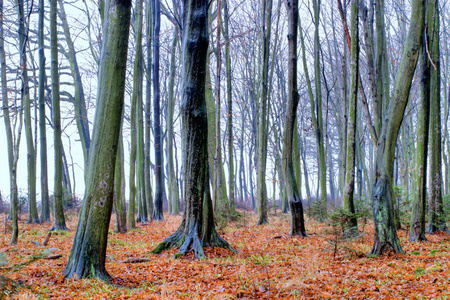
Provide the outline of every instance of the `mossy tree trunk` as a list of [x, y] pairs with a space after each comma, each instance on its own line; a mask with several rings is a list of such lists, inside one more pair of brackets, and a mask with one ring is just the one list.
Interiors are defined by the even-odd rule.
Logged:
[[54, 224], [51, 230], [67, 230], [65, 222], [63, 203], [63, 147], [61, 137], [62, 134], [61, 129], [60, 104], [59, 76], [58, 63], [57, 26], [57, 0], [51, 0], [50, 5], [50, 20], [51, 42], [51, 67], [52, 89], [53, 124], [54, 128], [54, 163], [55, 169], [54, 192], [54, 207], [55, 217]]
[[298, 0], [290, 0], [288, 3], [288, 44], [289, 50], [288, 54], [289, 58], [288, 63], [288, 100], [287, 104], [283, 143], [283, 152], [282, 157], [284, 178], [286, 183], [286, 191], [291, 213], [291, 236], [302, 236], [306, 237], [302, 201], [299, 194], [299, 188], [296, 181], [293, 163], [293, 139], [294, 129], [296, 116], [299, 99], [297, 84], [297, 46], [298, 24]]
[[427, 161], [428, 145], [429, 123], [430, 95], [430, 64], [426, 50], [426, 46], [424, 42], [421, 47], [420, 60], [420, 100], [418, 108], [417, 127], [416, 165], [414, 175], [415, 180], [414, 185], [414, 193], [413, 193], [411, 221], [409, 235], [409, 241], [422, 241], [427, 240], [425, 236], [425, 221], [426, 207], [427, 189], [426, 185], [427, 173]]
[[184, 0], [183, 33], [183, 58], [181, 115], [182, 119], [182, 142], [184, 173], [184, 189], [185, 208], [182, 221], [177, 231], [158, 245], [152, 252], [157, 253], [173, 247], [180, 247], [179, 252], [176, 256], [186, 254], [189, 250], [191, 245], [196, 257], [200, 258], [204, 257], [203, 246], [213, 246], [231, 248], [228, 243], [219, 236], [214, 227], [212, 204], [209, 188], [208, 151], [207, 147], [208, 135], [208, 126], [205, 96], [206, 60], [208, 45], [208, 0]]
[[[127, 221], [126, 208], [125, 187], [124, 164], [124, 151], [122, 131], [122, 124], [119, 137], [119, 145], [117, 149], [116, 162], [115, 168], [114, 183], [114, 208], [116, 215], [116, 231], [120, 233], [127, 233]], [[123, 124], [123, 116], [121, 121]]]
[[394, 87], [393, 98], [390, 104], [389, 109], [382, 127], [378, 142], [375, 169], [375, 180], [372, 191], [372, 199], [374, 222], [374, 245], [372, 249], [372, 254], [380, 254], [392, 250], [397, 253], [403, 253], [397, 234], [394, 219], [394, 207], [393, 202], [395, 198], [393, 190], [393, 173], [396, 144], [399, 130], [403, 119], [403, 115], [408, 101], [412, 79], [414, 75], [419, 53], [422, 45], [422, 39], [424, 27], [424, 15], [425, 13], [424, 0], [414, 0], [412, 3], [410, 27], [404, 48]]
[[[355, 184], [356, 135], [357, 127], [356, 121], [357, 109], [357, 102], [359, 71], [359, 12], [357, 0], [352, 0], [351, 9], [351, 90], [348, 114], [347, 138], [346, 165], [346, 178], [343, 199], [344, 209], [351, 215], [355, 214], [354, 196]], [[357, 235], [357, 220], [355, 216], [352, 216], [349, 221], [349, 234], [353, 235]]]
[[45, 9], [44, 0], [39, 0], [39, 18], [38, 22], [39, 26], [38, 38], [39, 56], [39, 84], [38, 91], [39, 113], [39, 125], [40, 147], [41, 183], [41, 211], [40, 222], [50, 222], [50, 206], [49, 201], [48, 178], [47, 153], [47, 142], [45, 110], [45, 89], [47, 78], [46, 80], [45, 67], [44, 40], [44, 11]]
[[124, 100], [126, 63], [127, 57], [129, 28], [130, 22], [131, 0], [111, 0], [105, 9], [104, 33], [100, 63], [97, 105], [94, 122], [92, 144], [89, 159], [89, 166], [86, 189], [75, 236], [68, 262], [65, 269], [65, 278], [77, 278], [96, 277], [107, 281], [109, 276], [105, 268], [105, 264], [108, 230], [113, 203], [114, 181], [115, 166]]
[[427, 14], [426, 19], [427, 26], [429, 58], [433, 61], [433, 66], [430, 70], [430, 126], [429, 124], [430, 152], [431, 156], [430, 161], [429, 192], [429, 201], [430, 215], [428, 229], [429, 234], [439, 231], [449, 232], [446, 223], [442, 195], [443, 180], [442, 179], [442, 161], [441, 111], [440, 99], [441, 89], [440, 50], [439, 44], [440, 40], [439, 4], [439, 0], [428, 0]]

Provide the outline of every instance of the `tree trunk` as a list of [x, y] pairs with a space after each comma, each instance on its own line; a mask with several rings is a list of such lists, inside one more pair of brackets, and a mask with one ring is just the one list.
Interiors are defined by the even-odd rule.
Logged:
[[160, 0], [153, 0], [154, 2], [153, 20], [154, 24], [153, 33], [153, 97], [154, 135], [155, 157], [155, 191], [153, 217], [154, 220], [164, 220], [163, 213], [163, 187], [164, 183], [162, 162], [163, 146], [161, 135], [160, 106], [160, 76], [159, 72], [160, 66], [160, 44], [159, 46], [160, 38]]
[[50, 206], [49, 201], [48, 178], [47, 153], [46, 119], [45, 118], [45, 89], [46, 81], [45, 66], [44, 43], [44, 12], [45, 8], [44, 4], [44, 0], [39, 0], [39, 31], [38, 35], [39, 43], [39, 92], [38, 96], [39, 100], [39, 125], [40, 147], [41, 182], [41, 213], [40, 222], [50, 222]]
[[442, 195], [442, 164], [441, 131], [440, 102], [441, 86], [439, 36], [440, 31], [439, 12], [439, 0], [428, 1], [427, 16], [426, 15], [427, 31], [429, 38], [428, 46], [430, 58], [433, 63], [433, 68], [430, 68], [430, 123], [429, 127], [430, 149], [431, 156], [430, 161], [429, 192], [429, 201], [430, 215], [428, 227], [428, 232], [433, 233], [439, 231], [449, 232], [446, 223]]
[[208, 129], [205, 93], [206, 60], [208, 45], [208, 0], [184, 0], [183, 41], [183, 58], [181, 115], [183, 124], [181, 133], [184, 165], [184, 190], [185, 208], [182, 221], [177, 231], [158, 245], [152, 252], [157, 253], [173, 247], [180, 247], [179, 252], [176, 256], [183, 255], [189, 251], [191, 245], [196, 257], [204, 258], [203, 246], [217, 246], [231, 249], [228, 243], [220, 237], [214, 228], [212, 204], [209, 189], [208, 151], [207, 147], [208, 135]]
[[412, 10], [410, 27], [403, 51], [403, 56], [396, 77], [394, 88], [393, 98], [385, 122], [382, 127], [380, 137], [378, 141], [376, 162], [375, 167], [375, 180], [372, 192], [372, 196], [374, 223], [375, 230], [374, 243], [372, 250], [372, 254], [380, 254], [392, 250], [398, 253], [403, 253], [396, 231], [393, 212], [393, 202], [395, 198], [393, 191], [393, 172], [395, 153], [395, 148], [399, 130], [408, 100], [412, 80], [421, 46], [424, 26], [424, 0], [414, 0], [412, 4]]
[[174, 119], [175, 95], [175, 86], [176, 64], [176, 48], [178, 41], [178, 27], [179, 26], [175, 25], [174, 30], [173, 41], [172, 39], [170, 70], [169, 78], [168, 97], [167, 120], [167, 153], [168, 157], [169, 179], [169, 198], [168, 200], [171, 205], [171, 210], [169, 213], [172, 215], [179, 215], [179, 196], [177, 183], [177, 179], [175, 171], [175, 164], [173, 154], [174, 134], [173, 130], [174, 124], [173, 117]]
[[358, 86], [359, 72], [359, 28], [358, 5], [357, 0], [352, 0], [351, 9], [351, 90], [348, 115], [346, 163], [346, 180], [343, 198], [344, 209], [351, 215], [348, 226], [348, 234], [356, 236], [358, 231], [357, 220], [355, 216], [354, 194], [355, 184], [355, 167], [356, 153], [355, 149], [357, 125], [356, 123]]
[[293, 137], [296, 115], [299, 99], [297, 87], [297, 43], [298, 21], [298, 0], [290, 0], [288, 3], [288, 43], [289, 47], [288, 74], [288, 99], [286, 111], [283, 145], [283, 154], [282, 158], [283, 164], [283, 171], [286, 183], [286, 191], [291, 213], [291, 226], [290, 235], [306, 237], [302, 201], [299, 194], [293, 163]]
[[257, 185], [258, 213], [258, 225], [268, 224], [267, 207], [267, 192], [265, 179], [267, 155], [267, 146], [268, 134], [266, 129], [267, 117], [267, 109], [269, 96], [268, 93], [268, 86], [269, 54], [271, 30], [272, 0], [264, 0], [263, 11], [263, 55], [262, 78], [262, 89], [260, 101], [259, 116], [258, 138], [257, 147]]
[[427, 175], [427, 160], [428, 146], [430, 97], [430, 65], [424, 42], [421, 47], [420, 60], [420, 100], [418, 109], [417, 126], [417, 134], [416, 166], [414, 176], [415, 180], [414, 185], [414, 190], [412, 204], [411, 222], [409, 236], [409, 241], [423, 241], [427, 240], [425, 234], [426, 197], [427, 193], [426, 181]]
[[145, 194], [148, 212], [148, 216], [151, 218], [153, 214], [153, 193], [151, 185], [151, 173], [150, 148], [151, 116], [151, 77], [152, 69], [151, 71], [152, 59], [152, 48], [153, 30], [152, 1], [146, 1], [147, 31], [147, 64], [146, 91], [145, 116], [145, 167], [144, 165]]
[[[122, 131], [122, 125], [121, 127], [119, 137], [119, 144], [117, 150], [114, 180], [114, 194], [113, 198], [114, 202], [114, 208], [116, 215], [116, 232], [123, 233], [127, 233], [127, 221], [126, 208], [125, 187], [124, 164], [124, 151]], [[121, 121], [123, 124], [123, 116]]]
[[55, 172], [54, 191], [54, 198], [55, 222], [51, 230], [67, 230], [65, 222], [63, 203], [63, 188], [62, 184], [63, 178], [63, 149], [61, 137], [61, 127], [60, 106], [59, 81], [58, 60], [57, 37], [57, 0], [51, 0], [50, 19], [51, 43], [51, 66], [52, 88], [52, 101], [53, 115], [54, 137]]
[[89, 158], [89, 168], [88, 172], [86, 190], [75, 236], [68, 262], [65, 269], [65, 278], [76, 278], [97, 277], [106, 281], [110, 277], [105, 268], [105, 264], [108, 230], [113, 203], [114, 174], [117, 150], [119, 139], [122, 114], [124, 100], [126, 67], [131, 4], [131, 0], [112, 0], [105, 9], [105, 19], [102, 52], [100, 64], [97, 106], [94, 122], [93, 130], [92, 146]]

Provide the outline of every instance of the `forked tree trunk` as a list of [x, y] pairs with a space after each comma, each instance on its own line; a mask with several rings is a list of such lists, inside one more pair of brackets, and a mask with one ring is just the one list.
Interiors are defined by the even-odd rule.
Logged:
[[289, 47], [288, 74], [288, 97], [284, 133], [282, 162], [283, 160], [283, 171], [286, 183], [286, 191], [291, 213], [291, 237], [296, 235], [306, 237], [302, 201], [299, 194], [299, 188], [296, 181], [293, 163], [293, 136], [296, 116], [299, 99], [297, 84], [297, 50], [298, 16], [298, 0], [290, 0], [288, 3], [288, 43]]
[[75, 236], [68, 262], [65, 269], [65, 278], [77, 278], [96, 277], [106, 281], [110, 277], [105, 268], [105, 263], [108, 232], [113, 202], [115, 164], [119, 137], [124, 100], [126, 67], [131, 4], [131, 0], [111, 0], [105, 9], [105, 15], [102, 51], [100, 62], [97, 106], [94, 120], [92, 144], [89, 159], [89, 166], [86, 189]]
[[196, 257], [200, 258], [204, 257], [203, 246], [231, 248], [228, 243], [219, 236], [215, 229], [212, 206], [209, 188], [208, 151], [207, 147], [208, 135], [207, 116], [205, 96], [206, 60], [208, 45], [208, 30], [207, 26], [208, 16], [208, 0], [184, 0], [183, 32], [183, 58], [181, 115], [183, 124], [181, 133], [182, 139], [184, 174], [184, 191], [185, 207], [182, 221], [177, 231], [158, 245], [152, 252], [157, 253], [173, 247], [180, 247], [179, 252], [176, 256], [183, 255], [190, 251], [191, 244]]
[[377, 153], [375, 168], [375, 180], [372, 192], [372, 196], [374, 223], [374, 245], [372, 249], [372, 254], [381, 254], [384, 252], [392, 250], [397, 253], [403, 253], [397, 234], [393, 216], [394, 209], [393, 202], [395, 198], [393, 190], [393, 173], [396, 143], [400, 126], [403, 119], [403, 115], [408, 101], [411, 84], [421, 46], [424, 26], [424, 0], [414, 0], [412, 3], [410, 28], [408, 34], [405, 44], [402, 59], [396, 77], [393, 96], [385, 122], [382, 127], [380, 136], [378, 140]]

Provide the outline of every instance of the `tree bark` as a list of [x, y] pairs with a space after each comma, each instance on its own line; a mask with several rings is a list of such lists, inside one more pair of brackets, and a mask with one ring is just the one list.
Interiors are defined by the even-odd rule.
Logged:
[[154, 27], [153, 30], [153, 92], [154, 134], [155, 156], [155, 191], [153, 217], [154, 220], [164, 220], [163, 213], [163, 188], [164, 184], [162, 160], [163, 148], [163, 141], [161, 137], [160, 105], [160, 79], [159, 75], [160, 63], [160, 18], [160, 0], [153, 0], [155, 4], [153, 14]]
[[51, 67], [52, 89], [52, 101], [53, 115], [54, 137], [55, 172], [54, 191], [54, 201], [55, 219], [54, 224], [51, 230], [67, 230], [65, 222], [63, 203], [63, 188], [62, 184], [63, 178], [63, 149], [61, 135], [60, 98], [59, 79], [58, 60], [57, 37], [57, 0], [51, 0], [50, 17], [51, 45]]
[[45, 107], [45, 87], [47, 79], [45, 72], [44, 36], [44, 15], [45, 11], [44, 0], [39, 0], [39, 31], [38, 35], [39, 45], [39, 85], [38, 89], [39, 113], [39, 125], [40, 147], [41, 182], [41, 211], [40, 222], [50, 222], [50, 205], [49, 201], [48, 178], [47, 153], [47, 139], [46, 130]]
[[113, 193], [115, 165], [124, 100], [126, 63], [130, 20], [131, 0], [111, 0], [105, 8], [104, 32], [100, 64], [97, 106], [94, 120], [92, 146], [89, 158], [89, 166], [85, 196], [83, 202], [72, 248], [65, 270], [65, 278], [77, 278], [96, 277], [107, 281], [110, 277], [105, 268], [105, 264], [108, 230], [113, 203]]
[[411, 84], [421, 46], [424, 26], [424, 0], [414, 0], [412, 3], [410, 28], [408, 34], [405, 44], [402, 59], [396, 77], [393, 96], [386, 118], [381, 130], [381, 134], [378, 140], [377, 151], [377, 155], [375, 167], [375, 180], [372, 192], [372, 197], [375, 234], [374, 237], [374, 245], [372, 249], [372, 254], [380, 254], [392, 250], [397, 253], [403, 253], [397, 234], [394, 221], [393, 208], [393, 202], [395, 198], [393, 191], [393, 172], [395, 153], [395, 148], [399, 130], [401, 124], [403, 119], [403, 115], [408, 101]]
[[286, 183], [286, 191], [291, 213], [291, 226], [290, 235], [306, 237], [306, 233], [304, 220], [302, 200], [299, 195], [299, 188], [296, 181], [293, 163], [293, 136], [296, 116], [299, 99], [297, 84], [297, 43], [298, 21], [298, 0], [290, 0], [288, 3], [288, 44], [289, 48], [288, 73], [288, 98], [285, 123], [283, 143], [283, 153], [282, 157], [283, 165], [283, 171]]
[[181, 115], [182, 119], [182, 141], [184, 173], [184, 190], [185, 208], [182, 221], [177, 231], [158, 245], [152, 252], [157, 253], [173, 247], [180, 247], [179, 251], [175, 256], [183, 255], [190, 251], [191, 244], [196, 257], [200, 258], [204, 257], [203, 246], [231, 248], [228, 243], [219, 236], [214, 227], [213, 213], [209, 187], [208, 152], [207, 145], [208, 137], [207, 114], [205, 96], [206, 60], [208, 45], [208, 0], [184, 0], [183, 33], [183, 58]]

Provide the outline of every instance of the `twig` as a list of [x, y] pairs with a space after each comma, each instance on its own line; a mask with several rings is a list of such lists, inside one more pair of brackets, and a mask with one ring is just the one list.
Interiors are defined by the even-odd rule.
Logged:
[[130, 258], [123, 260], [118, 263], [135, 263], [148, 262], [152, 261], [152, 259], [146, 258]]

